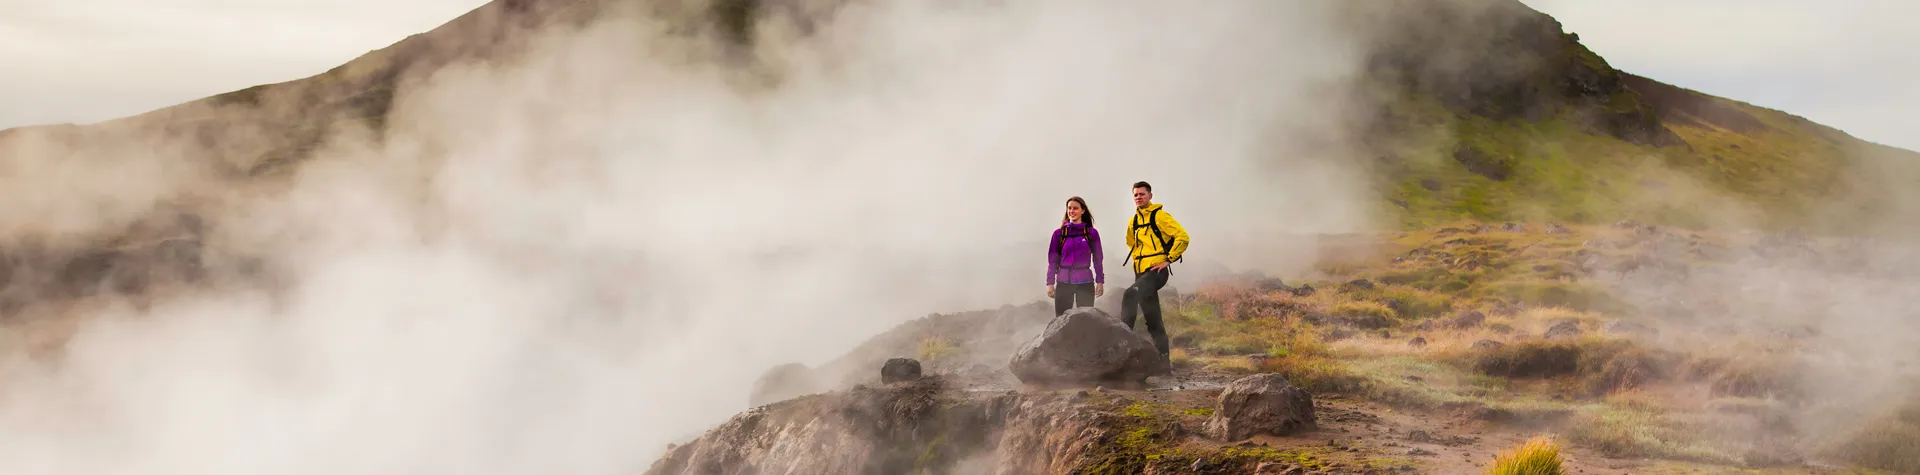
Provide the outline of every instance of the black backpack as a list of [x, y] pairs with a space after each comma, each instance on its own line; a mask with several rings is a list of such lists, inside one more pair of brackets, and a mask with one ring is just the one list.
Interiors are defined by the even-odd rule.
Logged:
[[[1156, 253], [1136, 256], [1132, 254], [1138, 250], [1130, 250], [1127, 260], [1123, 261], [1122, 265], [1127, 265], [1138, 259], [1169, 254], [1171, 249], [1172, 239], [1164, 234], [1157, 225], [1157, 216], [1164, 212], [1164, 208], [1157, 208], [1154, 212], [1150, 213], [1145, 224], [1140, 224], [1138, 212], [1133, 216], [1130, 222], [1130, 234], [1141, 228], [1149, 228], [1155, 237], [1161, 244], [1161, 251]], [[1184, 256], [1170, 260], [1169, 262], [1178, 262], [1183, 260]]]

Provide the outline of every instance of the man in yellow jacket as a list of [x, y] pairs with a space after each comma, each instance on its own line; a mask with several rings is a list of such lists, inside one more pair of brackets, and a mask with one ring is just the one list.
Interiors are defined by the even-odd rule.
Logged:
[[1170, 346], [1161, 313], [1158, 291], [1166, 285], [1170, 274], [1169, 264], [1180, 260], [1189, 243], [1189, 237], [1185, 230], [1160, 204], [1152, 202], [1152, 186], [1142, 180], [1133, 184], [1132, 195], [1136, 210], [1125, 238], [1135, 278], [1134, 283], [1124, 291], [1121, 318], [1129, 328], [1133, 328], [1137, 311], [1145, 315], [1145, 324], [1163, 360], [1158, 372], [1170, 372]]

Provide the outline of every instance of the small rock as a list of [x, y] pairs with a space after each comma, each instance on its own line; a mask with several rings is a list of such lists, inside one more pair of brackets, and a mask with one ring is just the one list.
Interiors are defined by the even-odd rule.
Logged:
[[1502, 226], [1502, 230], [1508, 232], [1517, 232], [1525, 230], [1525, 225], [1518, 223], [1507, 222]]
[[1577, 336], [1583, 333], [1579, 326], [1577, 321], [1569, 320], [1563, 320], [1551, 326], [1544, 334], [1544, 338], [1553, 339], [1569, 338]]
[[1295, 296], [1302, 297], [1310, 296], [1314, 294], [1315, 290], [1311, 285], [1303, 285], [1294, 289], [1291, 291]]
[[1551, 234], [1564, 234], [1569, 232], [1568, 229], [1556, 223], [1550, 223], [1546, 225], [1546, 233]]
[[1343, 290], [1369, 290], [1375, 288], [1375, 284], [1369, 280], [1363, 279], [1358, 279], [1347, 282], [1344, 286]]
[[1258, 475], [1290, 475], [1303, 473], [1299, 467], [1290, 464], [1278, 462], [1263, 462], [1256, 466], [1254, 473]]
[[1468, 311], [1460, 314], [1449, 322], [1450, 326], [1462, 329], [1473, 328], [1483, 324], [1487, 316], [1483, 313], [1478, 311]]
[[911, 358], [890, 358], [883, 366], [881, 372], [882, 382], [889, 383], [918, 380], [922, 375], [922, 368], [920, 362]]
[[1261, 433], [1284, 436], [1317, 426], [1312, 397], [1306, 391], [1294, 386], [1281, 374], [1265, 373], [1242, 378], [1227, 384], [1218, 397], [1218, 405], [1213, 415], [1204, 423], [1204, 430], [1211, 437], [1221, 440], [1240, 440]]
[[1418, 430], [1408, 433], [1407, 440], [1418, 443], [1432, 443], [1433, 439], [1428, 432], [1421, 430]]
[[1437, 455], [1436, 453], [1420, 448], [1415, 447], [1409, 450], [1407, 454], [1411, 456], [1430, 456]]
[[1278, 278], [1267, 277], [1260, 279], [1255, 286], [1258, 290], [1264, 292], [1291, 291], [1292, 289], [1285, 284], [1283, 280]]
[[1501, 348], [1505, 345], [1498, 341], [1482, 339], [1475, 342], [1471, 345], [1471, 348], [1477, 350], [1496, 350]]

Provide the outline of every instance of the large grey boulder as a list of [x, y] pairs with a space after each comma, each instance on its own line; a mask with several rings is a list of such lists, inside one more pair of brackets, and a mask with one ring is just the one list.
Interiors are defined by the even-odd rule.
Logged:
[[1242, 440], [1257, 434], [1284, 436], [1317, 427], [1317, 420], [1311, 395], [1301, 388], [1295, 387], [1281, 374], [1263, 373], [1242, 378], [1228, 384], [1219, 395], [1217, 411], [1204, 423], [1203, 430], [1209, 437], [1224, 441]]
[[1070, 310], [1054, 318], [1043, 331], [1022, 345], [1010, 360], [1009, 368], [1023, 383], [1053, 385], [1094, 384], [1108, 382], [1142, 382], [1163, 363], [1157, 349], [1149, 339], [1128, 329], [1118, 318], [1096, 308], [1083, 307]]

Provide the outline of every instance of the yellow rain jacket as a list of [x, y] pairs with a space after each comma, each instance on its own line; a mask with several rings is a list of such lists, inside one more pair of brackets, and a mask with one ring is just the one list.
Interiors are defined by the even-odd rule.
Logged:
[[1172, 262], [1180, 260], [1189, 243], [1189, 236], [1182, 226], [1167, 212], [1162, 209], [1163, 205], [1159, 203], [1151, 203], [1143, 209], [1137, 207], [1125, 240], [1130, 250], [1129, 259], [1133, 260], [1132, 269], [1137, 274], [1160, 262]]

